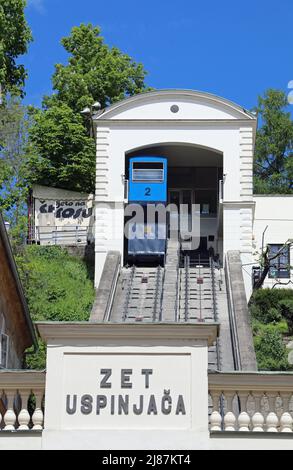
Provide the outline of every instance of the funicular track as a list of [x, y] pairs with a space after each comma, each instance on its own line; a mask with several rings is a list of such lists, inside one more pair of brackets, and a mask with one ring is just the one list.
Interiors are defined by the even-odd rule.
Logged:
[[178, 288], [179, 290], [178, 321], [187, 321], [212, 322], [217, 321], [216, 288], [215, 281], [214, 264], [212, 258], [200, 259], [200, 255], [197, 259], [192, 258], [187, 254], [185, 254], [181, 263], [182, 267], [179, 268], [179, 277]]
[[[174, 244], [170, 244], [169, 262], [165, 264], [165, 268], [160, 266], [146, 267], [135, 266], [125, 267], [121, 269], [111, 310], [108, 320], [118, 322], [157, 322], [161, 321], [192, 322], [213, 322], [218, 320], [217, 311], [217, 297], [215, 275], [215, 267], [212, 258], [198, 256], [192, 256], [179, 250], [176, 256], [176, 248]], [[220, 360], [219, 345], [209, 347], [209, 368], [215, 370], [220, 369]], [[174, 299], [170, 299], [170, 279], [172, 284], [171, 288]]]
[[134, 265], [128, 268], [122, 268], [120, 275], [120, 281], [117, 287], [118, 293], [118, 298], [114, 299], [113, 307], [110, 317], [110, 321], [114, 321], [131, 322], [135, 321], [154, 322], [161, 320], [161, 299], [162, 295], [164, 270], [161, 266], [149, 267], [139, 267]]
[[[181, 256], [178, 280], [178, 308], [177, 317], [179, 322], [214, 322], [218, 321], [217, 306], [217, 300], [215, 273], [215, 266], [212, 258], [197, 256], [193, 257], [186, 253]], [[209, 348], [209, 368], [215, 370], [220, 369], [220, 356], [219, 345], [217, 344]]]

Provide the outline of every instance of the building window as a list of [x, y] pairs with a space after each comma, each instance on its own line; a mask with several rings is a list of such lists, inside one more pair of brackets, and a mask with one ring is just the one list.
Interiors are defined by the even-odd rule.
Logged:
[[162, 182], [164, 178], [164, 164], [160, 162], [133, 162], [132, 167], [132, 180], [135, 182]]
[[274, 257], [280, 250], [280, 254], [276, 258], [272, 259], [270, 265], [269, 278], [290, 278], [290, 250], [288, 246], [284, 246], [284, 248], [282, 244], [269, 244], [269, 258]]

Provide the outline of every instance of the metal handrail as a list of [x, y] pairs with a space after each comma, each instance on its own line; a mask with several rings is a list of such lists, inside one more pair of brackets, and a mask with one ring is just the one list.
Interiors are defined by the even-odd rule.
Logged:
[[127, 203], [128, 202], [129, 192], [129, 181], [128, 179], [124, 179], [124, 199]]
[[[217, 306], [216, 289], [215, 270], [214, 261], [212, 257], [210, 257], [210, 261], [211, 279], [212, 288], [213, 308], [213, 312], [214, 320], [218, 322], [218, 313]], [[216, 343], [217, 366], [218, 370], [220, 370], [221, 363], [220, 362], [220, 349], [219, 338], [217, 338]], [[221, 407], [222, 413], [224, 409], [223, 404], [222, 402]]]
[[180, 312], [180, 304], [179, 306], [180, 298], [180, 291], [179, 293], [180, 287], [180, 250], [179, 245], [178, 243], [177, 256], [176, 275], [176, 284], [175, 289], [176, 289], [175, 308], [175, 320], [176, 322], [179, 320]]
[[219, 202], [222, 202], [224, 198], [224, 180], [219, 180]]
[[[45, 226], [43, 225], [35, 227], [36, 232], [35, 240], [31, 239], [27, 241], [32, 242], [47, 242], [49, 241], [56, 245], [60, 243], [57, 242], [58, 239], [66, 241], [70, 238], [75, 238], [75, 243], [79, 243], [77, 238], [84, 238], [87, 242], [87, 236], [91, 231], [94, 225], [84, 226], [77, 225], [51, 226]], [[41, 234], [40, 229], [46, 229]]]
[[217, 321], [218, 319], [217, 305], [216, 296], [216, 287], [214, 267], [214, 262], [212, 257], [211, 256], [209, 262], [210, 260], [211, 279], [212, 288], [213, 306], [213, 312], [214, 320]]
[[[164, 287], [166, 271], [166, 252], [165, 250], [164, 259], [164, 268], [162, 278], [162, 285], [160, 299], [160, 308], [158, 317], [159, 321], [162, 321], [162, 317], [163, 313], [162, 309], [163, 305]], [[166, 242], [167, 244], [167, 241]]]
[[158, 301], [159, 290], [161, 277], [161, 266], [158, 266], [157, 269], [156, 276], [156, 280], [154, 297], [153, 316], [153, 321], [156, 321], [157, 319]]
[[185, 306], [184, 311], [185, 321], [188, 321], [189, 311], [188, 307], [189, 297], [189, 266], [190, 262], [189, 255], [186, 255], [184, 260], [185, 268]]

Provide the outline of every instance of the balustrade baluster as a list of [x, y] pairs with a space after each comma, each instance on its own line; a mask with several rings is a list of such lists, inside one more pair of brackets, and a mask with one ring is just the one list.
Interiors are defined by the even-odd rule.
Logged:
[[16, 391], [14, 390], [7, 390], [9, 391], [6, 391], [7, 406], [6, 404], [7, 409], [6, 413], [4, 415], [4, 421], [5, 425], [4, 430], [15, 430], [16, 416], [15, 412], [14, 411], [14, 400]]
[[233, 412], [233, 401], [235, 394], [234, 392], [227, 392], [225, 393], [226, 405], [226, 412], [224, 418], [224, 423], [225, 431], [235, 431], [236, 419], [235, 415]]
[[17, 429], [21, 430], [25, 430], [29, 429], [30, 416], [28, 410], [28, 400], [30, 395], [30, 391], [28, 390], [24, 390], [19, 392], [21, 399], [21, 410], [18, 416], [19, 428]]
[[34, 390], [33, 392], [35, 396], [36, 404], [36, 406], [34, 412], [32, 416], [33, 428], [31, 429], [36, 430], [42, 430], [43, 428], [43, 420], [44, 418], [42, 408], [42, 402], [43, 396], [44, 394], [42, 390]]
[[271, 394], [266, 393], [269, 403], [269, 411], [266, 417], [266, 428], [267, 432], [278, 432], [277, 428], [279, 423], [279, 420], [275, 411], [276, 398], [277, 394], [274, 392], [269, 393]]
[[280, 419], [280, 431], [283, 432], [288, 432], [292, 433], [292, 429], [293, 421], [292, 417], [289, 411], [289, 405], [291, 397], [291, 393], [285, 393], [285, 392], [280, 394], [280, 395], [282, 399], [282, 404], [283, 412]]
[[238, 396], [240, 400], [241, 408], [241, 412], [238, 417], [238, 423], [239, 431], [245, 432], [249, 431], [250, 419], [250, 418], [247, 412], [247, 402], [249, 394], [248, 392], [238, 392]]
[[261, 411], [261, 399], [263, 395], [263, 394], [258, 392], [254, 392], [252, 395], [254, 399], [255, 408], [255, 412], [254, 413], [251, 420], [252, 422], [252, 431], [255, 432], [264, 432], [264, 417]]
[[210, 430], [213, 431], [221, 431], [222, 429], [222, 417], [220, 413], [219, 412], [219, 403], [221, 395], [221, 392], [217, 391], [214, 391], [210, 393], [212, 399], [213, 405], [213, 412], [211, 413], [210, 420]]

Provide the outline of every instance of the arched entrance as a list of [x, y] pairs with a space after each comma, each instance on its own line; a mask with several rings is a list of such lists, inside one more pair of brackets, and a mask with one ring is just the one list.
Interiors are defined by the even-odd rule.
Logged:
[[[133, 149], [125, 153], [125, 176], [126, 182], [129, 181], [129, 176], [130, 160], [135, 157], [163, 157], [167, 159], [167, 204], [175, 205], [178, 209], [184, 205], [188, 206], [188, 216], [191, 217], [191, 213], [195, 206], [192, 205], [198, 205], [200, 209], [200, 245], [197, 250], [199, 254], [210, 250], [222, 260], [223, 251], [222, 220], [222, 211], [220, 205], [220, 188], [223, 177], [223, 153], [215, 149], [186, 143], [170, 142], [165, 143], [158, 143]], [[124, 264], [129, 261], [128, 257], [127, 240], [124, 241]]]

